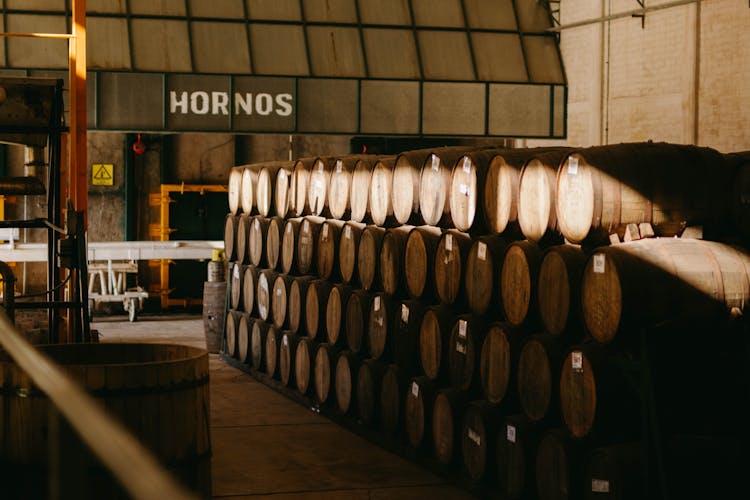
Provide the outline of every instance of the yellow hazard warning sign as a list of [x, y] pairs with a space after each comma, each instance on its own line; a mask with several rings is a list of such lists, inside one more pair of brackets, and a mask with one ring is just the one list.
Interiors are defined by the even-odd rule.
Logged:
[[113, 164], [93, 164], [92, 169], [92, 185], [113, 186]]

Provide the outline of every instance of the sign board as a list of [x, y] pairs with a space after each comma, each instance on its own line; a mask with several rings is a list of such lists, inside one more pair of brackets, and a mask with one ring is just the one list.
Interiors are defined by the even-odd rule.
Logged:
[[99, 186], [112, 186], [114, 181], [113, 170], [113, 164], [92, 164], [92, 185]]

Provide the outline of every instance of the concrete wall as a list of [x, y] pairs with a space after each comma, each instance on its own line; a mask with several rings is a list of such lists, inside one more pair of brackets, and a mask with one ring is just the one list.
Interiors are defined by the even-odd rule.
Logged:
[[[705, 0], [701, 2], [646, 13], [644, 27], [640, 19], [630, 17], [564, 30], [561, 36], [561, 49], [569, 83], [568, 128], [567, 144], [585, 146], [652, 139], [709, 146], [725, 152], [750, 149], [750, 84], [750, 8], [746, 0]], [[635, 0], [566, 0], [561, 3], [561, 23], [564, 25], [639, 8]], [[650, 0], [646, 5], [655, 6], [672, 0]]]

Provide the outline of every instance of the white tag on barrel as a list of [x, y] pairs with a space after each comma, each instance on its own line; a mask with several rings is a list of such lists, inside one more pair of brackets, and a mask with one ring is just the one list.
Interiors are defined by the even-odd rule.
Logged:
[[402, 304], [401, 313], [401, 319], [403, 323], [408, 323], [409, 317], [409, 308], [406, 304]]
[[578, 170], [579, 162], [578, 158], [574, 156], [570, 156], [568, 159], [568, 173], [571, 175], [577, 175]]
[[515, 443], [516, 441], [516, 430], [515, 426], [511, 425], [507, 425], [506, 430], [506, 437], [508, 442]]
[[479, 242], [478, 245], [478, 251], [477, 253], [479, 260], [484, 261], [486, 258], [487, 245], [483, 242]]
[[466, 174], [470, 173], [470, 169], [471, 161], [466, 155], [463, 159], [462, 165], [462, 169]]
[[435, 155], [433, 154], [431, 157], [431, 166], [432, 170], [437, 171], [439, 170], [440, 159]]
[[578, 351], [573, 351], [571, 354], [571, 360], [572, 370], [582, 372], [583, 370], [583, 356], [582, 352]]
[[605, 272], [605, 254], [595, 254], [593, 257], [593, 269], [594, 273], [600, 274]]
[[468, 428], [468, 430], [467, 434], [469, 439], [474, 442], [477, 446], [481, 446], [481, 436], [471, 428]]
[[418, 382], [412, 382], [411, 392], [414, 397], [419, 397], [419, 387], [417, 383]]
[[446, 251], [451, 252], [453, 248], [453, 238], [451, 234], [446, 234], [446, 238], [445, 243]]
[[379, 311], [381, 306], [381, 298], [380, 296], [376, 296], [374, 299], [374, 311]]
[[600, 479], [592, 479], [591, 486], [591, 491], [595, 493], [610, 493], [609, 481]]

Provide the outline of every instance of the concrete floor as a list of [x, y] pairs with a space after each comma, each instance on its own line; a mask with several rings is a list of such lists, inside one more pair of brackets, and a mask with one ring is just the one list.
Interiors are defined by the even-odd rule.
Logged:
[[[212, 467], [213, 498], [238, 500], [268, 498], [277, 500], [334, 499], [455, 499], [472, 498], [468, 494], [448, 484], [441, 478], [418, 466], [371, 443], [272, 390], [245, 373], [224, 363], [215, 355], [210, 355]], [[186, 344], [206, 348], [201, 316], [142, 316], [136, 323], [129, 323], [123, 316], [95, 317], [91, 327], [99, 331], [101, 342], [157, 342]]]

